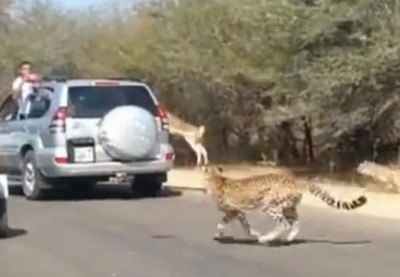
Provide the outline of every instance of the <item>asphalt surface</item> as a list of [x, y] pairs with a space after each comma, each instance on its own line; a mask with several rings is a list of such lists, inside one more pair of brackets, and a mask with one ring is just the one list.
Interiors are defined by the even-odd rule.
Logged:
[[[302, 229], [297, 242], [292, 245], [261, 246], [245, 240], [232, 241], [223, 244], [213, 241], [215, 226], [220, 216], [206, 195], [199, 193], [186, 193], [182, 195], [166, 193], [164, 197], [152, 199], [131, 199], [128, 189], [116, 186], [101, 188], [90, 197], [79, 197], [69, 192], [58, 192], [44, 202], [29, 202], [19, 196], [12, 196], [9, 202], [9, 215], [10, 227], [18, 229], [12, 239], [0, 240], [0, 277], [7, 277], [93, 277], [108, 276], [112, 277], [179, 276], [191, 277], [198, 276], [269, 276], [273, 277], [310, 276], [380, 277], [400, 276], [400, 221], [363, 216], [326, 209], [319, 209], [301, 206]], [[257, 230], [272, 228], [270, 221], [265, 221], [261, 215], [255, 215], [250, 218]], [[238, 227], [233, 229], [237, 237], [243, 236]]]

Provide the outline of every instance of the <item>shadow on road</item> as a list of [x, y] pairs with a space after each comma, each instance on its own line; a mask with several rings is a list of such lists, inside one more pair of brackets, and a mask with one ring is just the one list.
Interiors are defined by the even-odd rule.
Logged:
[[[135, 200], [146, 199], [146, 197], [135, 196], [128, 185], [105, 185], [101, 184], [96, 186], [93, 190], [89, 191], [78, 191], [68, 188], [49, 189], [46, 193], [45, 197], [42, 201], [80, 201], [103, 200]], [[182, 195], [182, 192], [169, 189], [170, 188], [163, 188], [162, 192], [154, 198], [161, 198], [178, 197]], [[10, 187], [10, 194], [18, 196], [22, 196], [22, 191], [20, 187]]]
[[[343, 245], [353, 245], [368, 244], [372, 242], [369, 240], [342, 241], [338, 241], [323, 239], [298, 239], [291, 242], [289, 242], [282, 240], [278, 240], [268, 243], [267, 246], [272, 247], [281, 247], [293, 245], [308, 244], [320, 244]], [[256, 245], [265, 246], [261, 244], [255, 239], [249, 238], [243, 238], [225, 237], [223, 238], [214, 238], [214, 240], [222, 244], [239, 244]]]
[[155, 235], [150, 236], [154, 239], [171, 239], [175, 238], [175, 236], [171, 234], [159, 234]]
[[18, 196], [22, 195], [22, 188], [19, 186], [9, 186], [9, 191], [10, 195], [13, 195]]
[[8, 239], [17, 237], [25, 235], [28, 233], [26, 230], [22, 229], [4, 228], [0, 228], [0, 240]]

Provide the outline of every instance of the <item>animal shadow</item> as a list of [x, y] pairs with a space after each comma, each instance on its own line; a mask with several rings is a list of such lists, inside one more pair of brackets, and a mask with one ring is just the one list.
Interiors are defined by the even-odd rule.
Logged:
[[[344, 241], [337, 241], [322, 239], [296, 239], [290, 242], [283, 240], [275, 240], [268, 243], [265, 246], [274, 247], [283, 247], [292, 245], [311, 244], [321, 244], [342, 245], [357, 245], [368, 244], [372, 242], [369, 240]], [[264, 246], [263, 244], [260, 244], [256, 238], [236, 238], [229, 236], [220, 238], [214, 237], [214, 240], [222, 244], [232, 244], [253, 245], [257, 245]]]
[[15, 229], [7, 227], [5, 228], [0, 228], [0, 240], [8, 239], [17, 237], [25, 235], [28, 233], [26, 230], [22, 229]]
[[175, 238], [175, 236], [171, 234], [158, 234], [150, 236], [154, 239], [171, 239]]
[[259, 243], [257, 239], [255, 238], [237, 238], [230, 236], [225, 236], [223, 237], [214, 237], [213, 239], [219, 243], [224, 244], [243, 244], [254, 245], [258, 245]]

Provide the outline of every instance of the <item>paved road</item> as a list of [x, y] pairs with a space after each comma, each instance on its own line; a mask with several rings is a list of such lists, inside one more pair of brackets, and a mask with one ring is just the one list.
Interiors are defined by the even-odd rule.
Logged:
[[[41, 202], [28, 202], [18, 196], [13, 196], [9, 204], [10, 227], [26, 229], [28, 233], [11, 239], [0, 241], [0, 277], [97, 277], [108, 276], [113, 277], [182, 276], [186, 277], [203, 276], [246, 276], [297, 277], [310, 276], [383, 277], [400, 276], [400, 223], [396, 221], [343, 213], [327, 209], [320, 210], [307, 207], [301, 209], [303, 227], [298, 244], [289, 246], [271, 247], [243, 243], [229, 244], [218, 244], [211, 239], [219, 215], [204, 195], [190, 193], [155, 199], [129, 199], [129, 193], [122, 188], [101, 188], [96, 194], [88, 199], [77, 199], [72, 195], [54, 195], [52, 200]], [[258, 215], [251, 218], [257, 228], [271, 226], [270, 222], [262, 224]], [[240, 235], [239, 229], [234, 231]]]

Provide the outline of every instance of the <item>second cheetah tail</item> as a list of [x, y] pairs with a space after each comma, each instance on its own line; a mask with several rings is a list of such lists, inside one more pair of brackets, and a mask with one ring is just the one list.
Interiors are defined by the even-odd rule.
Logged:
[[310, 184], [308, 187], [310, 192], [314, 195], [319, 198], [328, 205], [330, 206], [338, 209], [351, 210], [358, 208], [366, 204], [367, 203], [367, 199], [365, 196], [361, 196], [351, 201], [344, 201], [336, 199], [330, 195], [330, 194], [319, 187], [318, 185], [314, 184]]

